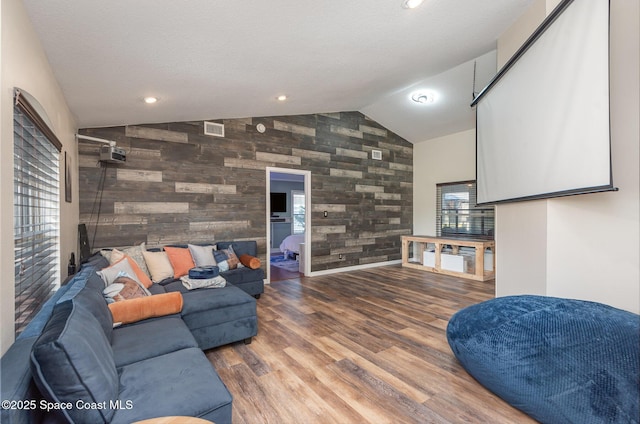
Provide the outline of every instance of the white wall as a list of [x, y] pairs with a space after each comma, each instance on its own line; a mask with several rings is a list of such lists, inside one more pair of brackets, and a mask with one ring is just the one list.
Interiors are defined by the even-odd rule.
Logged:
[[545, 0], [535, 0], [531, 7], [518, 19], [516, 23], [506, 30], [497, 41], [497, 61], [498, 69], [504, 65], [516, 51], [520, 48], [523, 43], [534, 31], [546, 16], [546, 7]]
[[[620, 191], [497, 206], [496, 211], [496, 233], [497, 257], [496, 296], [532, 293], [597, 301], [634, 312], [640, 312], [640, 190], [639, 183], [640, 153], [639, 148], [640, 128], [640, 4], [637, 0], [611, 0], [611, 130], [613, 181]], [[528, 35], [521, 31], [510, 30], [505, 33], [498, 43], [498, 59], [504, 62]], [[540, 0], [533, 5], [532, 12], [525, 15], [514, 25], [523, 28], [535, 28], [544, 18], [540, 12]], [[545, 8], [547, 15], [558, 1], [545, 2]]]
[[64, 194], [64, 175], [61, 176], [61, 277], [66, 277], [68, 259], [71, 252], [76, 250], [77, 240], [78, 208], [78, 195], [77, 148], [74, 138], [77, 127], [26, 13], [21, 0], [2, 0], [0, 8], [1, 47], [0, 54], [0, 77], [1, 83], [0, 114], [0, 213], [0, 260], [2, 275], [0, 282], [0, 353], [5, 353], [14, 338], [14, 300], [15, 296], [13, 272], [14, 267], [13, 222], [13, 91], [15, 86], [26, 91], [39, 101], [46, 112], [52, 124], [52, 129], [63, 144], [60, 168], [64, 174], [64, 152], [71, 156], [73, 167], [73, 203], [65, 203]]
[[473, 129], [421, 142], [414, 144], [413, 152], [414, 156], [414, 178], [413, 183], [414, 197], [414, 234], [421, 235], [436, 235], [436, 184], [441, 183], [471, 180], [475, 180], [475, 129]]
[[506, 204], [495, 208], [496, 275], [496, 296], [527, 294], [546, 295], [547, 255], [547, 202], [543, 200], [529, 202], [524, 206], [520, 203]]

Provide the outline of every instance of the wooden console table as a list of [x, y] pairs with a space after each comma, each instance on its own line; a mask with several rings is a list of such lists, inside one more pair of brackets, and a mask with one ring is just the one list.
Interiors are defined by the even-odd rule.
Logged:
[[[402, 236], [402, 266], [425, 270], [436, 273], [472, 279], [478, 281], [486, 281], [494, 278], [495, 274], [495, 242], [492, 240], [487, 240], [468, 238], [449, 238], [439, 237], [410, 235], [412, 236]], [[451, 246], [452, 250], [451, 255], [458, 255], [460, 247], [470, 247], [475, 249], [475, 267], [474, 272], [460, 272], [442, 268], [442, 251], [444, 246]], [[435, 262], [433, 266], [427, 266], [423, 264], [424, 253], [427, 249], [429, 244], [434, 245]], [[485, 252], [489, 247], [492, 251], [493, 255], [491, 271], [485, 270]], [[415, 243], [414, 261], [410, 261], [409, 254], [410, 243]]]

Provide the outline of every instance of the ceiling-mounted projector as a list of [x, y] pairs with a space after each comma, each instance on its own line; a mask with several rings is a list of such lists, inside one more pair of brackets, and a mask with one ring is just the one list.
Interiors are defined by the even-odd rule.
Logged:
[[112, 163], [122, 163], [126, 162], [126, 153], [124, 149], [116, 147], [116, 142], [114, 141], [94, 137], [80, 134], [76, 134], [76, 140], [81, 140], [79, 139], [91, 141], [107, 144], [108, 145], [100, 147], [100, 152], [99, 161], [103, 162]]
[[124, 149], [113, 146], [102, 146], [100, 149], [100, 161], [104, 162], [113, 163], [122, 163], [126, 162], [126, 153]]

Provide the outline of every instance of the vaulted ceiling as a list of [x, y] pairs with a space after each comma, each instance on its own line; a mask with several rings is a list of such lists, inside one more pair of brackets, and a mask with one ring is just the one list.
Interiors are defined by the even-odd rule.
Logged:
[[[61, 87], [80, 128], [141, 123], [285, 115], [358, 110], [414, 143], [474, 126], [474, 114], [469, 106], [474, 88], [477, 92], [494, 76], [496, 39], [529, 7], [533, 0], [427, 0], [416, 9], [404, 9], [400, 0], [325, 0], [317, 1], [283, 0], [256, 1], [238, 0], [23, 0]], [[416, 89], [431, 89], [438, 97], [433, 104], [417, 104], [408, 97]], [[145, 96], [155, 96], [160, 100], [151, 106], [142, 102]], [[279, 95], [287, 95], [287, 101], [276, 100]]]

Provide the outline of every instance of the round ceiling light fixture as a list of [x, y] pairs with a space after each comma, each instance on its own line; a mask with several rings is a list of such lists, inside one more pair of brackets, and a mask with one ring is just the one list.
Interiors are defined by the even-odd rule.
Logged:
[[277, 98], [278, 101], [283, 101], [287, 100], [287, 96], [285, 95], [279, 95]]
[[436, 100], [436, 95], [433, 91], [425, 90], [422, 90], [411, 93], [410, 98], [415, 102], [421, 104], [433, 104]]
[[406, 9], [412, 9], [416, 8], [422, 4], [424, 0], [403, 0], [402, 3], [402, 7]]
[[159, 98], [151, 96], [148, 96], [144, 98], [144, 102], [148, 104], [153, 104], [157, 102]]

